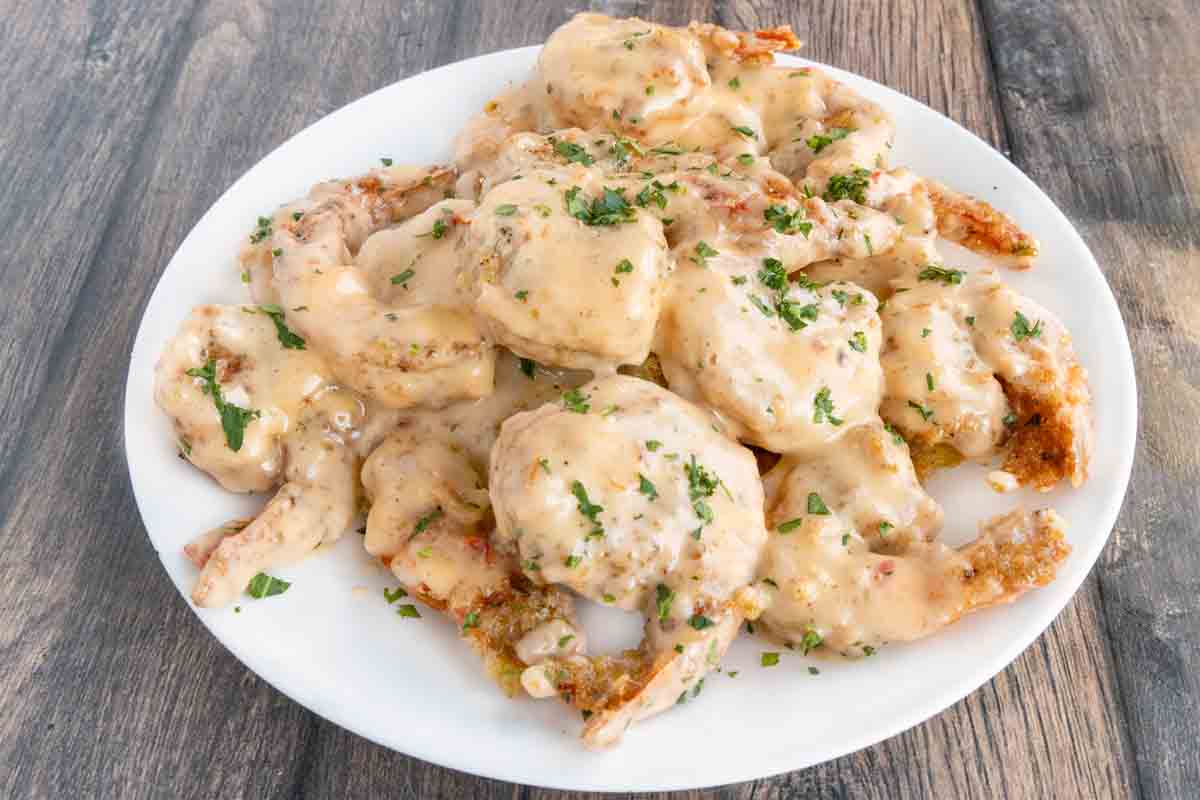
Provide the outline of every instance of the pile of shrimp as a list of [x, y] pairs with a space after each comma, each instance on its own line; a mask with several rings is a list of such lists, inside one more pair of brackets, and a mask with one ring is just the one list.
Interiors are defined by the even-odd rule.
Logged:
[[[944, 511], [922, 486], [930, 471], [967, 461], [997, 465], [988, 480], [999, 490], [1081, 485], [1087, 476], [1092, 434], [1089, 386], [1066, 329], [1047, 309], [1011, 290], [995, 268], [970, 272], [942, 262], [939, 238], [973, 250], [1002, 268], [1029, 269], [1039, 252], [1036, 240], [991, 206], [887, 161], [895, 130], [887, 111], [816, 68], [776, 67], [772, 53], [800, 46], [787, 27], [742, 34], [695, 22], [685, 29], [581, 13], [550, 36], [532, 79], [494, 99], [459, 135], [453, 164], [425, 167], [385, 165], [355, 179], [330, 181], [256, 221], [238, 260], [250, 300], [194, 308], [157, 362], [155, 400], [173, 422], [181, 455], [232, 492], [275, 492], [257, 517], [229, 521], [199, 535], [184, 550], [200, 571], [191, 597], [199, 607], [222, 608], [280, 566], [304, 557], [366, 517], [364, 548], [400, 581], [404, 592], [450, 619], [507, 694], [560, 698], [582, 712], [588, 746], [617, 743], [629, 726], [693, 696], [746, 624], [789, 647], [862, 658], [886, 644], [928, 637], [967, 613], [1009, 602], [1052, 580], [1069, 551], [1064, 522], [1052, 509], [1014, 510], [984, 523], [974, 541], [955, 549], [938, 542]], [[592, 654], [574, 608], [580, 598], [643, 615], [646, 635], [638, 649]]]

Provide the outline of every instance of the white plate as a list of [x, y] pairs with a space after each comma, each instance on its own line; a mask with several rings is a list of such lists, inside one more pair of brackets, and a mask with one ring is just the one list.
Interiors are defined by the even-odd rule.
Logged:
[[[509, 701], [484, 678], [480, 665], [448, 624], [431, 611], [420, 620], [399, 619], [380, 592], [395, 581], [370, 563], [353, 531], [329, 551], [277, 573], [294, 583], [283, 597], [241, 603], [241, 612], [197, 610], [201, 622], [250, 669], [312, 711], [394, 750], [478, 775], [550, 787], [615, 791], [680, 789], [742, 781], [809, 766], [878, 742], [934, 715], [999, 672], [1041, 633], [1070, 599], [1096, 559], [1117, 517], [1130, 473], [1136, 430], [1136, 390], [1129, 344], [1114, 298], [1091, 254], [1065, 217], [1031, 181], [979, 138], [914, 100], [861, 77], [830, 71], [895, 114], [899, 134], [893, 161], [995, 203], [1041, 240], [1044, 255], [1031, 273], [1006, 275], [1014, 285], [1056, 312], [1071, 330], [1094, 391], [1097, 431], [1092, 480], [1081, 490], [1038, 496], [994, 495], [974, 468], [938, 475], [930, 491], [947, 506], [947, 540], [967, 539], [979, 519], [1019, 503], [1056, 506], [1069, 522], [1073, 551], [1056, 582], [1010, 606], [973, 615], [926, 642], [888, 647], [862, 662], [813, 661], [786, 651], [779, 666], [764, 670], [758, 663], [764, 643], [742, 636], [722, 664], [738, 678], [714, 673], [700, 698], [631, 730], [622, 747], [606, 753], [585, 752], [575, 737], [580, 721], [557, 702]], [[233, 497], [177, 456], [170, 425], [152, 401], [153, 367], [159, 351], [194, 304], [248, 300], [234, 268], [235, 251], [258, 215], [304, 193], [317, 180], [359, 174], [385, 156], [414, 164], [446, 159], [453, 134], [502, 87], [529, 75], [538, 50], [532, 46], [459, 62], [386, 87], [329, 115], [282, 145], [238, 180], [199, 221], [170, 262], [149, 302], [132, 353], [126, 396], [125, 437], [132, 484], [149, 536], [177, 589], [186, 597], [196, 572], [180, 552], [191, 535], [259, 507], [263, 498]], [[636, 639], [636, 621], [617, 623], [588, 614], [593, 627], [608, 628], [607, 641]], [[810, 676], [807, 665], [820, 664], [820, 675]]]

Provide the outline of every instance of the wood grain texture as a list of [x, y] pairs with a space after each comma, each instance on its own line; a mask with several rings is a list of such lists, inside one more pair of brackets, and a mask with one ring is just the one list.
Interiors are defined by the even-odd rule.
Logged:
[[232, 181], [284, 139], [344, 103], [404, 76], [470, 55], [541, 41], [571, 14], [586, 7], [680, 24], [701, 17], [744, 28], [791, 22], [812, 57], [886, 82], [953, 117], [1013, 157], [1081, 226], [1123, 302], [1142, 380], [1143, 443], [1126, 512], [1097, 572], [1048, 632], [1007, 670], [943, 714], [888, 742], [811, 769], [747, 784], [680, 794], [690, 798], [893, 797], [1187, 797], [1200, 783], [1197, 755], [1200, 559], [1191, 547], [1200, 468], [1191, 428], [1200, 413], [1200, 260], [1197, 255], [1200, 149], [1190, 132], [1200, 128], [1198, 29], [1183, 0], [1169, 0], [1150, 10], [1124, 0], [1098, 10], [1079, 0], [1053, 8], [1028, 0], [890, 2], [878, 0], [796, 2], [616, 0], [592, 3], [361, 0], [333, 12], [315, 0], [61, 3], [53, 15], [31, 0], [0, 0], [2, 182], [0, 196], [7, 259], [0, 275], [0, 694], [0, 797], [402, 797], [555, 798], [577, 796], [475, 778], [389, 752], [312, 715], [248, 672], [205, 632], [166, 578], [141, 528], [119, 452], [125, 357], [154, 281], [192, 224]]
[[1193, 797], [1200, 789], [1200, 754], [1193, 744], [1200, 735], [1200, 559], [1195, 546], [1200, 495], [1200, 450], [1194, 429], [1200, 416], [1200, 191], [1200, 94], [1195, 78], [1200, 72], [1200, 27], [1194, 3], [1178, 0], [1152, 4], [1120, 1], [1099, 5], [1073, 0], [1054, 6], [1022, 0], [989, 0], [984, 4], [990, 23], [1000, 98], [1009, 127], [1014, 158], [1074, 220], [1098, 259], [1118, 299], [1130, 336], [1141, 387], [1139, 451], [1125, 508], [1098, 570], [1103, 612], [1141, 790], [1146, 797]]

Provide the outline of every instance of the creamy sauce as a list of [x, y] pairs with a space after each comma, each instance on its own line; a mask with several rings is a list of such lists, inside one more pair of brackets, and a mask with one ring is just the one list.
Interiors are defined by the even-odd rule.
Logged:
[[[186, 458], [234, 492], [279, 490], [255, 519], [231, 521], [194, 539], [185, 552], [201, 569], [192, 598], [204, 607], [227, 604], [260, 572], [304, 556], [343, 533], [364, 497], [369, 509], [364, 545], [419, 599], [449, 616], [504, 688], [537, 696], [562, 694], [591, 715], [583, 736], [588, 745], [611, 745], [632, 724], [694, 695], [748, 618], [792, 645], [866, 656], [881, 643], [924, 637], [973, 609], [1008, 600], [1050, 579], [1068, 550], [1054, 512], [1014, 513], [987, 522], [978, 540], [958, 551], [935, 542], [943, 510], [921, 489], [905, 439], [983, 460], [1005, 450], [1004, 471], [991, 473], [996, 490], [1083, 481], [1091, 452], [1090, 393], [1066, 331], [1052, 315], [987, 272], [964, 276], [937, 263], [938, 236], [1027, 266], [1037, 243], [992, 207], [887, 162], [895, 127], [887, 112], [819, 70], [775, 67], [771, 53], [799, 45], [786, 27], [747, 34], [695, 23], [684, 29], [582, 13], [553, 33], [531, 80], [494, 99], [458, 136], [455, 168], [385, 167], [349, 181], [329, 181], [258, 221], [238, 259], [256, 306], [200, 306], [168, 344], [156, 370], [156, 401], [172, 419]], [[642, 646], [616, 657], [589, 654], [567, 590], [646, 617]], [[740, 440], [783, 456], [765, 478]], [[200, 372], [212, 362], [221, 402]], [[619, 374], [634, 366], [658, 383]]]
[[787, 455], [763, 478], [770, 511], [806, 506], [809, 493], [815, 493], [827, 507], [836, 509], [874, 552], [902, 552], [909, 543], [932, 540], [942, 527], [943, 509], [919, 486], [905, 441], [889, 431], [876, 419], [847, 430], [835, 446], [824, 448], [814, 455]]
[[[691, 263], [680, 267], [659, 327], [657, 350], [669, 384], [675, 392], [716, 409], [740, 437], [777, 452], [811, 449], [837, 438], [845, 428], [875, 416], [883, 387], [877, 356], [882, 335], [873, 295], [849, 283], [814, 289], [791, 284], [782, 295], [762, 281], [763, 259], [722, 248], [719, 255], [705, 259], [704, 267]], [[786, 302], [787, 320], [781, 319], [779, 307]]]
[[[706, 607], [723, 602], [751, 580], [765, 533], [762, 527], [762, 489], [752, 454], [713, 429], [712, 419], [702, 411], [648, 381], [617, 375], [580, 388], [588, 413], [578, 413], [556, 403], [506, 420], [492, 454], [490, 488], [496, 516], [498, 544], [519, 553], [524, 571], [533, 581], [565, 584], [591, 599], [629, 610], [644, 610], [653, 603], [660, 583], [675, 593], [670, 615], [683, 621]], [[697, 510], [689, 480], [693, 462], [715, 481], [703, 496], [711, 521], [706, 522]]]
[[633, 213], [631, 219], [613, 224], [585, 224], [567, 212], [567, 196], [591, 204], [602, 195], [606, 183], [599, 171], [578, 167], [570, 170], [538, 171], [497, 186], [486, 194], [471, 226], [471, 258], [467, 274], [475, 307], [494, 339], [518, 354], [555, 367], [600, 368], [640, 363], [648, 354], [669, 265], [661, 225], [652, 215]]

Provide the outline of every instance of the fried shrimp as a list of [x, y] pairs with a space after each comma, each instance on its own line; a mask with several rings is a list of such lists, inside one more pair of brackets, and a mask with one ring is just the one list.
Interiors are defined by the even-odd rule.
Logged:
[[993, 272], [970, 274], [931, 265], [916, 283], [890, 299], [882, 315], [885, 340], [881, 358], [887, 386], [880, 414], [923, 447], [946, 442], [968, 459], [984, 459], [1003, 449], [1006, 455], [1005, 470], [1015, 475], [1021, 484], [1046, 491], [1065, 479], [1077, 487], [1085, 480], [1092, 447], [1090, 396], [1085, 372], [1078, 362], [1068, 332], [1050, 312], [1006, 286]]
[[602, 174], [577, 164], [572, 170], [536, 171], [494, 187], [484, 196], [470, 228], [470, 262], [464, 276], [472, 294], [473, 306], [492, 338], [520, 355], [551, 366], [601, 369], [642, 362], [648, 354], [669, 266], [660, 220], [639, 210], [622, 188], [610, 186]]
[[672, 391], [715, 409], [737, 437], [777, 452], [810, 449], [835, 439], [844, 428], [875, 417], [883, 386], [878, 356], [882, 335], [874, 296], [852, 284], [817, 285], [790, 281], [785, 265], [777, 259], [738, 254], [723, 248], [704, 259], [704, 264], [684, 264], [679, 267], [659, 326], [655, 350]]
[[321, 543], [334, 540], [348, 527], [354, 511], [356, 454], [367, 409], [359, 397], [337, 387], [323, 362], [284, 324], [277, 306], [203, 306], [196, 308], [161, 357], [156, 371], [156, 400], [173, 421], [184, 457], [233, 491], [267, 491], [282, 482], [283, 486], [254, 520], [236, 520], [199, 536], [185, 551], [202, 570], [193, 592], [193, 602], [206, 607], [224, 606], [240, 593], [257, 572], [301, 558]]
[[904, 439], [877, 418], [845, 430], [834, 446], [822, 449], [818, 454], [786, 455], [764, 478], [764, 486], [771, 508], [807, 505], [809, 495], [815, 493], [826, 507], [837, 510], [873, 552], [903, 552], [911, 542], [931, 541], [942, 527], [943, 510], [919, 485]]
[[488, 674], [511, 695], [518, 691], [521, 671], [548, 658], [582, 652], [586, 636], [575, 620], [572, 597], [553, 586], [537, 586], [522, 577], [514, 559], [493, 549], [489, 541], [488, 496], [477, 473], [465, 457], [439, 442], [419, 439], [403, 431], [390, 436], [364, 463], [362, 478], [370, 506], [365, 543], [368, 553], [381, 559], [400, 580], [406, 591], [448, 616], [484, 661]]
[[[387, 406], [397, 408], [446, 403], [490, 392], [494, 353], [465, 307], [449, 305], [443, 291], [422, 296], [414, 282], [412, 292], [392, 294], [389, 303], [373, 293], [371, 272], [353, 258], [369, 235], [406, 218], [413, 210], [424, 205], [425, 180], [401, 171], [404, 182], [392, 182], [399, 168], [378, 170], [356, 181], [316, 188], [306, 209], [273, 223], [269, 238], [272, 249], [274, 286], [289, 323], [327, 358], [338, 380]], [[458, 246], [459, 225], [452, 222], [465, 209], [455, 206], [436, 209], [400, 225], [415, 237], [429, 232], [441, 221], [446, 235], [429, 238], [424, 246], [429, 252]], [[428, 269], [448, 268], [444, 260], [430, 255]], [[451, 223], [439, 216], [449, 210]], [[444, 285], [445, 278], [430, 279]]]
[[793, 492], [770, 511], [771, 535], [760, 572], [771, 591], [771, 598], [760, 619], [770, 632], [806, 652], [822, 646], [846, 655], [869, 655], [881, 644], [925, 638], [971, 611], [1013, 601], [1029, 589], [1049, 583], [1071, 550], [1064, 537], [1062, 520], [1051, 510], [1033, 512], [1015, 511], [983, 523], [978, 539], [956, 550], [939, 543], [910, 542], [899, 555], [872, 552], [849, 520], [825, 506], [822, 512], [811, 498], [817, 495]]
[[1030, 267], [1040, 251], [1040, 245], [1034, 237], [1019, 228], [1010, 217], [983, 201], [952, 190], [937, 181], [926, 180], [927, 186], [937, 213], [938, 232], [942, 237], [975, 251], [1001, 259], [1002, 263], [1021, 269]]
[[[505, 423], [492, 455], [489, 492], [495, 509], [497, 547], [518, 555], [524, 572], [533, 582], [562, 584], [595, 601], [644, 614], [652, 623], [639, 654], [618, 662], [594, 661], [590, 669], [617, 662], [628, 668], [629, 690], [591, 719], [584, 738], [601, 745], [623, 730], [623, 723], [663, 709], [677, 698], [681, 683], [694, 684], [722, 655], [741, 615], [765, 535], [762, 523], [762, 491], [753, 454], [713, 430], [712, 417], [655, 384], [621, 374], [591, 383], [564, 395], [563, 402], [514, 416]], [[523, 679], [530, 688], [559, 687], [542, 669]], [[696, 663], [694, 646], [703, 649], [707, 660]], [[556, 660], [553, 667], [569, 669]]]

